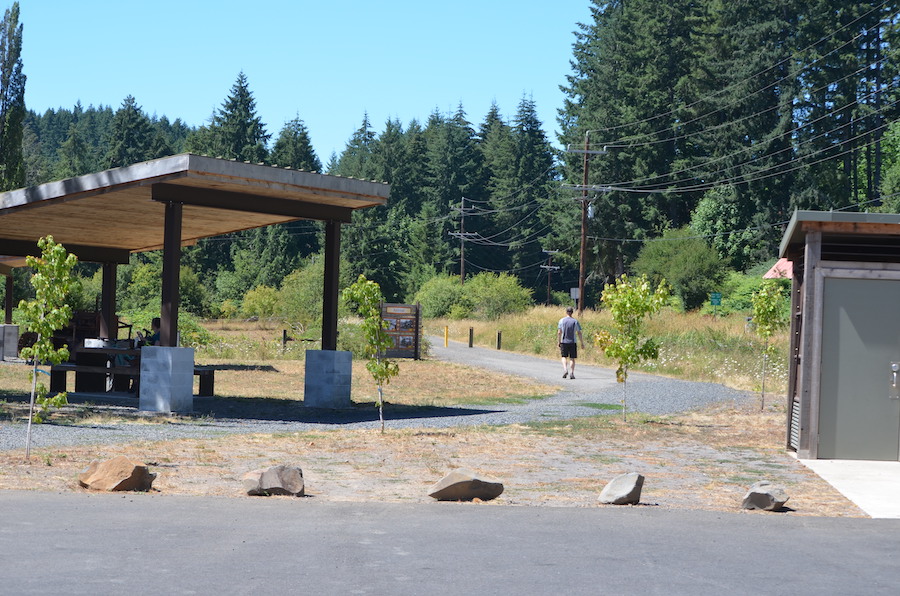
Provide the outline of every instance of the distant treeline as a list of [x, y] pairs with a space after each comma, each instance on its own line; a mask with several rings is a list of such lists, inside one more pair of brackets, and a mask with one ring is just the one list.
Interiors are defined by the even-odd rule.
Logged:
[[[439, 274], [509, 272], [542, 299], [550, 276], [551, 290], [566, 291], [577, 284], [582, 198], [590, 201], [588, 232], [589, 305], [612, 276], [631, 270], [643, 248], [669, 231], [689, 227], [662, 242], [705, 242], [715, 250], [721, 268], [741, 271], [774, 257], [783, 226], [794, 208], [896, 210], [900, 207], [900, 125], [896, 125], [899, 76], [897, 67], [898, 3], [819, 0], [756, 2], [621, 0], [609, 2], [592, 1], [592, 20], [576, 27], [571, 73], [560, 73], [566, 98], [559, 110], [562, 152], [553, 149], [528, 95], [506, 116], [494, 104], [477, 125], [471, 122], [462, 104], [452, 113], [433, 112], [425, 122], [388, 120], [377, 131], [366, 115], [341, 152], [321, 161], [310, 144], [308, 129], [298, 116], [274, 135], [259, 118], [247, 78], [241, 73], [210, 121], [199, 127], [147, 114], [130, 95], [121, 105], [25, 112], [21, 137], [24, 182], [30, 185], [186, 151], [391, 183], [389, 205], [356, 212], [343, 234], [343, 257], [348, 280], [361, 273], [380, 283], [389, 300], [408, 300], [426, 281]], [[314, 222], [298, 222], [204, 241], [186, 251], [184, 264], [196, 283], [194, 311], [215, 312], [224, 303], [239, 304], [249, 290], [262, 286], [277, 288], [289, 273], [310, 264], [320, 249], [320, 229]], [[119, 279], [125, 294], [156, 268], [154, 255], [137, 256]], [[582, 188], [586, 163], [588, 188]]]

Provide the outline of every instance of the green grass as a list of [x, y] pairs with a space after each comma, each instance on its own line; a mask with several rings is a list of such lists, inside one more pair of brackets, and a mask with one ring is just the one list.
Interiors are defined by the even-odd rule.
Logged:
[[601, 410], [606, 410], [621, 411], [624, 407], [620, 404], [599, 403], [595, 402], [577, 402], [577, 404], [586, 407]]

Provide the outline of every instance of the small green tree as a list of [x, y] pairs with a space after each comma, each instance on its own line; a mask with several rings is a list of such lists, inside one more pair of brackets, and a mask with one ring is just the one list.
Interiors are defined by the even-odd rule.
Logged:
[[[66, 347], [56, 348], [53, 341], [53, 333], [67, 324], [71, 318], [71, 308], [67, 302], [70, 289], [75, 280], [72, 271], [78, 260], [62, 246], [54, 242], [51, 235], [37, 241], [42, 253], [41, 257], [27, 256], [27, 263], [35, 272], [30, 279], [35, 291], [35, 299], [27, 301], [23, 300], [19, 303], [20, 314], [26, 330], [37, 334], [37, 341], [30, 347], [24, 348], [21, 352], [22, 357], [34, 363], [30, 372], [32, 385], [26, 443], [26, 460], [30, 457], [31, 422], [42, 423], [51, 408], [67, 404], [65, 391], [50, 397], [46, 386], [38, 380], [39, 364], [57, 364], [69, 358], [69, 352]], [[35, 412], [36, 405], [41, 408]]]
[[764, 409], [765, 397], [765, 387], [768, 359], [773, 347], [769, 341], [772, 336], [787, 325], [788, 321], [785, 311], [785, 299], [782, 289], [782, 285], [775, 279], [766, 279], [757, 291], [751, 296], [753, 318], [756, 334], [764, 340], [762, 380], [761, 389], [761, 410]]
[[602, 294], [602, 305], [609, 310], [613, 320], [614, 332], [602, 331], [595, 335], [595, 344], [603, 349], [606, 356], [617, 361], [619, 366], [616, 371], [617, 381], [623, 383], [623, 419], [627, 420], [627, 383], [628, 369], [646, 359], [654, 359], [658, 357], [659, 347], [653, 338], [645, 337], [644, 321], [647, 316], [657, 313], [669, 300], [670, 290], [665, 280], [661, 280], [655, 291], [646, 275], [633, 280], [623, 274], [613, 285], [607, 285]]
[[383, 399], [383, 385], [389, 383], [391, 378], [399, 374], [399, 368], [396, 363], [383, 357], [383, 353], [393, 345], [393, 341], [386, 331], [387, 325], [381, 316], [381, 306], [384, 300], [380, 287], [376, 282], [368, 280], [364, 275], [360, 275], [357, 281], [343, 291], [343, 295], [346, 300], [357, 305], [357, 312], [363, 319], [362, 328], [366, 343], [365, 354], [368, 359], [366, 367], [372, 376], [377, 386], [378, 396], [377, 402], [382, 434], [384, 430]]

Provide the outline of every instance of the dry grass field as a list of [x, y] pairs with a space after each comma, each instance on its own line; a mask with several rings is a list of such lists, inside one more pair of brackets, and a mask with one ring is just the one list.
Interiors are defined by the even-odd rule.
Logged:
[[[635, 370], [692, 380], [722, 383], [737, 389], [759, 391], [761, 386], [763, 345], [743, 316], [714, 317], [697, 313], [664, 312], [646, 320], [647, 333], [661, 343], [659, 359], [641, 364]], [[504, 350], [556, 358], [556, 324], [565, 311], [560, 307], [537, 306], [522, 314], [504, 316], [496, 321], [437, 319], [426, 321], [426, 331], [442, 338], [446, 326], [453, 341], [467, 342], [472, 327], [476, 345], [495, 347], [499, 331]], [[612, 368], [617, 366], [604, 356], [601, 350], [591, 345], [594, 334], [601, 329], [612, 329], [609, 312], [586, 310], [580, 318], [588, 348], [579, 352], [580, 362]], [[767, 365], [766, 391], [784, 395], [787, 385], [788, 331], [784, 330], [773, 337], [774, 346], [784, 357], [769, 358]]]
[[496, 477], [505, 484], [505, 493], [491, 505], [594, 507], [601, 488], [616, 475], [636, 470], [646, 476], [641, 506], [738, 512], [743, 494], [752, 483], [764, 479], [784, 485], [791, 497], [786, 515], [859, 516], [865, 515], [827, 484], [784, 452], [781, 415], [727, 408], [673, 417], [648, 419], [635, 416], [627, 425], [617, 417], [601, 417], [530, 425], [444, 429], [390, 429], [383, 434], [376, 430], [335, 430], [259, 435], [240, 435], [209, 439], [72, 447], [35, 451], [26, 463], [22, 451], [0, 452], [0, 489], [78, 491], [77, 474], [94, 459], [105, 459], [123, 454], [147, 464], [159, 475], [153, 490], [162, 495], [228, 496], [242, 498], [240, 477], [247, 471], [280, 463], [298, 466], [303, 470], [309, 497], [318, 501], [428, 502], [427, 488], [452, 469], [465, 468]]

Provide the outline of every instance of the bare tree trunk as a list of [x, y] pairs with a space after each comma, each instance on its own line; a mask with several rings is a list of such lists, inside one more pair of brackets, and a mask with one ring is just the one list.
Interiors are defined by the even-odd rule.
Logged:
[[383, 392], [382, 385], [379, 384], [377, 387], [378, 393], [378, 400], [379, 416], [381, 427], [381, 433], [383, 434], [385, 430], [384, 418], [383, 413]]
[[768, 338], [767, 338], [764, 345], [763, 364], [762, 378], [761, 395], [761, 405], [760, 410], [763, 411], [765, 402], [765, 388], [767, 367], [768, 353]]
[[26, 437], [26, 452], [25, 456], [26, 462], [30, 457], [30, 453], [32, 430], [32, 423], [36, 399], [37, 369], [38, 364], [37, 359], [33, 359], [32, 380], [32, 385], [30, 399], [29, 415], [28, 417]]

